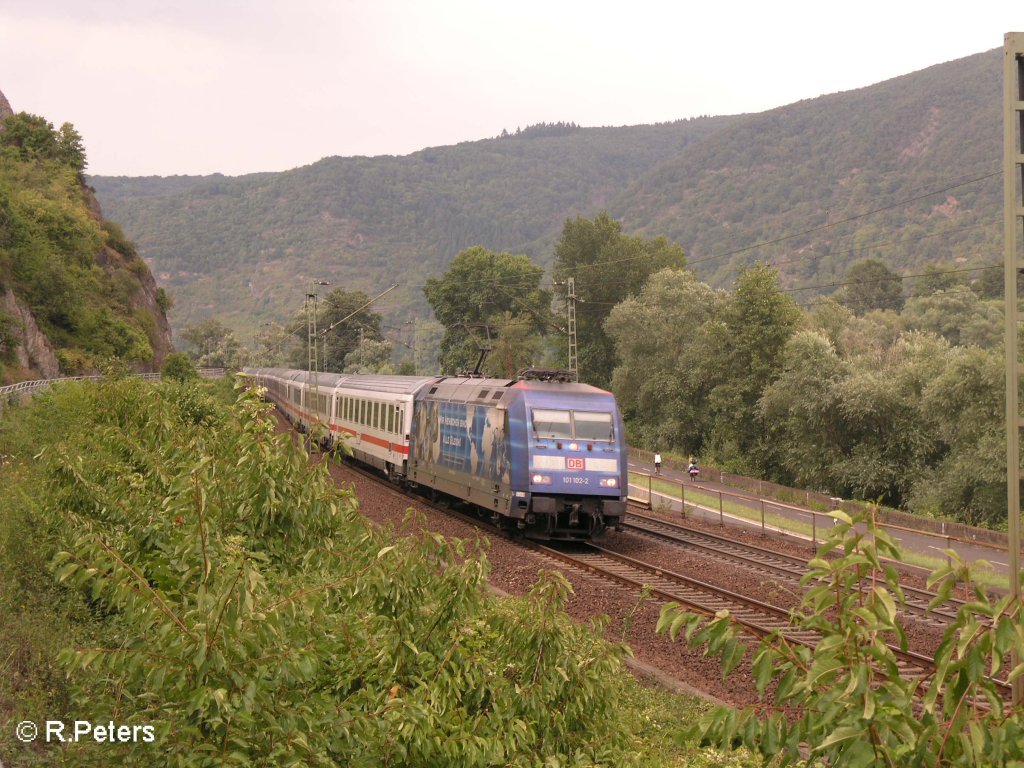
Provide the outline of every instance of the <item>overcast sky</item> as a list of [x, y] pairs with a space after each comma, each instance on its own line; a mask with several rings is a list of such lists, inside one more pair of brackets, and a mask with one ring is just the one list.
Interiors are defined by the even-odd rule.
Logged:
[[603, 1], [467, 0], [0, 0], [0, 88], [15, 110], [40, 114], [57, 126], [70, 120], [85, 139], [90, 174], [107, 175], [239, 174], [292, 169], [332, 155], [406, 154], [423, 148], [485, 138], [539, 122], [573, 121], [584, 126], [649, 124], [700, 115], [758, 112], [802, 99], [860, 87], [1002, 45], [1005, 31], [1024, 31], [1024, 3], [1014, 0], [983, 0], [951, 4], [905, 0], [750, 2], [746, 0]]

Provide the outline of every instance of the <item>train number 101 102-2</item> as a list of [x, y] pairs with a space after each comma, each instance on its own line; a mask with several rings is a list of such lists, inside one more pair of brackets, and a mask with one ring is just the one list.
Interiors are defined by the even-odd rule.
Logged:
[[589, 485], [589, 478], [583, 477], [571, 476], [573, 477], [566, 477], [565, 479], [568, 484], [577, 485]]

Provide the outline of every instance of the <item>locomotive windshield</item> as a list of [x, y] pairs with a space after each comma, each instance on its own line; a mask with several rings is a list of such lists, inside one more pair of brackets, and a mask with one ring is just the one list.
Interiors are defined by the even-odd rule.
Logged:
[[537, 438], [572, 439], [572, 432], [570, 412], [561, 410], [533, 409], [533, 429]]
[[575, 439], [587, 441], [612, 441], [614, 436], [612, 415], [608, 413], [574, 411]]
[[612, 414], [605, 412], [594, 412], [535, 409], [532, 411], [534, 435], [540, 439], [573, 439], [587, 441], [613, 441], [614, 431]]

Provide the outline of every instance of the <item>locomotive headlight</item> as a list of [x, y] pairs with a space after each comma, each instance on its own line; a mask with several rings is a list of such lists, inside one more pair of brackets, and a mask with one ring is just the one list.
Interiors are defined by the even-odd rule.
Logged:
[[547, 485], [551, 484], [552, 480], [550, 475], [534, 474], [531, 479], [533, 484], [540, 485]]
[[579, 444], [574, 442], [569, 445], [569, 449], [573, 451], [578, 451], [579, 449]]
[[619, 485], [618, 484], [617, 478], [604, 478], [600, 480], [600, 487], [615, 488]]

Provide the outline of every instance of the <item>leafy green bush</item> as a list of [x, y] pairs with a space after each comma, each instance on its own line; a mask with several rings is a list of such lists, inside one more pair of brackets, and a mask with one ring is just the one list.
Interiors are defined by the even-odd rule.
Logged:
[[125, 234], [120, 225], [115, 222], [105, 221], [103, 225], [103, 230], [105, 237], [106, 244], [125, 256], [132, 257], [137, 257], [137, 249], [135, 245]]
[[[478, 543], [454, 541], [422, 531], [411, 517], [402, 536], [375, 528], [359, 515], [353, 493], [333, 486], [325, 462], [314, 466], [290, 435], [275, 435], [264, 405], [248, 393], [227, 410], [190, 384], [166, 383], [156, 386], [127, 378], [56, 388], [30, 407], [20, 429], [48, 437], [38, 446], [38, 525], [54, 536], [53, 574], [104, 621], [98, 641], [69, 649], [60, 656], [69, 674], [66, 718], [155, 727], [157, 744], [64, 744], [53, 758], [77, 765], [355, 765], [618, 765], [627, 763], [627, 743], [607, 681], [620, 669], [621, 648], [598, 639], [595, 630], [576, 626], [561, 612], [570, 589], [562, 577], [544, 573], [528, 598], [499, 603], [486, 589], [487, 563]], [[54, 419], [74, 408], [61, 433], [44, 432], [43, 404]]]
[[184, 382], [189, 380], [198, 378], [198, 373], [187, 354], [179, 352], [175, 352], [168, 355], [161, 369], [161, 373], [163, 377]]
[[156, 302], [165, 313], [169, 312], [173, 306], [173, 298], [162, 286], [156, 290]]
[[[906, 648], [907, 638], [897, 615], [904, 602], [896, 568], [886, 563], [902, 561], [900, 549], [886, 531], [876, 527], [871, 511], [852, 516], [833, 511], [836, 526], [813, 560], [802, 584], [808, 586], [792, 624], [823, 636], [815, 648], [789, 643], [778, 630], [761, 641], [751, 666], [758, 690], [765, 697], [771, 690], [773, 699], [763, 720], [750, 708], [740, 711], [715, 707], [689, 729], [691, 735], [722, 747], [745, 745], [779, 766], [801, 761], [803, 748], [809, 747], [811, 759], [827, 766], [945, 766], [1020, 765], [1024, 757], [1024, 717], [1020, 710], [1008, 707], [992, 677], [1021, 675], [1024, 665], [1010, 670], [1005, 662], [1011, 651], [1024, 658], [1021, 606], [1010, 596], [990, 597], [981, 586], [973, 586], [973, 599], [960, 607], [955, 623], [948, 628], [935, 655], [936, 673], [922, 678], [903, 675], [889, 641]], [[738, 626], [726, 610], [709, 621], [669, 603], [663, 610], [658, 629], [675, 639], [681, 632], [692, 647], [706, 646], [708, 653], [721, 656], [723, 672], [728, 675], [744, 657]], [[959, 584], [977, 585], [970, 568], [950, 551], [951, 564], [936, 571], [928, 582], [939, 587], [931, 608], [944, 604]]]

